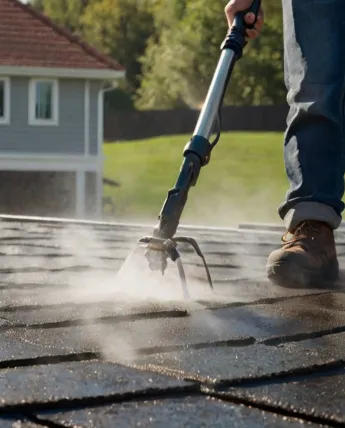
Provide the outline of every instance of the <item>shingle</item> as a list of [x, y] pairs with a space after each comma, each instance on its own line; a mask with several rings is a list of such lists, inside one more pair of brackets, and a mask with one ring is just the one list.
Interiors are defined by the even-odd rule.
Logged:
[[[342, 290], [289, 290], [276, 287], [257, 279], [268, 254], [280, 241], [280, 233], [259, 233], [254, 230], [225, 230], [180, 228], [179, 233], [191, 235], [197, 239], [209, 262], [214, 264], [215, 294], [211, 295], [205, 282], [191, 289], [192, 301], [181, 301], [179, 281], [175, 284], [179, 299], [167, 298], [168, 279], [174, 266], [153, 290], [159, 294], [144, 297], [153, 277], [148, 282], [141, 269], [133, 288], [115, 289], [117, 270], [138, 238], [151, 232], [151, 226], [144, 227], [92, 222], [75, 222], [29, 217], [0, 216], [0, 335], [2, 346], [0, 354], [0, 375], [2, 399], [0, 410], [11, 426], [13, 414], [21, 421], [25, 416], [31, 421], [53, 426], [113, 427], [145, 426], [265, 426], [345, 426], [344, 400], [345, 298]], [[342, 271], [340, 285], [344, 285], [344, 230], [340, 229], [336, 237]], [[191, 274], [198, 259], [183, 249], [183, 260], [188, 260]], [[217, 282], [218, 270], [224, 278]], [[142, 257], [142, 263], [147, 269], [147, 261]]]

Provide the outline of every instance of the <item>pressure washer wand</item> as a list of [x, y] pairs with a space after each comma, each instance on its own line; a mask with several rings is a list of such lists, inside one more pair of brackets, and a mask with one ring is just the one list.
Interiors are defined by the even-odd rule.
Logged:
[[[153, 233], [153, 237], [144, 237], [140, 242], [148, 243], [148, 250], [146, 256], [152, 270], [165, 271], [168, 257], [175, 261], [179, 259], [179, 255], [176, 249], [176, 242], [190, 242], [201, 257], [201, 252], [195, 241], [188, 238], [174, 238], [183, 211], [186, 204], [190, 188], [196, 185], [201, 169], [209, 163], [212, 150], [219, 140], [220, 130], [215, 141], [211, 142], [209, 140], [217, 120], [220, 128], [220, 110], [234, 65], [243, 56], [243, 50], [247, 43], [246, 38], [246, 29], [254, 27], [246, 24], [244, 18], [246, 13], [253, 12], [257, 18], [261, 4], [261, 0], [254, 0], [249, 10], [237, 14], [233, 24], [221, 46], [221, 55], [196, 126], [192, 137], [185, 147], [183, 153], [184, 159], [174, 188], [170, 189], [164, 203], [158, 218], [159, 222]], [[204, 261], [205, 267], [208, 273], [206, 262]], [[208, 272], [209, 282], [210, 277]]]

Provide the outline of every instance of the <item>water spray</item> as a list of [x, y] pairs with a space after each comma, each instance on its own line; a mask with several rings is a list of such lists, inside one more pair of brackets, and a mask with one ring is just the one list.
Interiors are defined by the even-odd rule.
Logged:
[[[236, 14], [233, 24], [221, 46], [221, 54], [192, 138], [185, 147], [183, 153], [184, 159], [174, 188], [169, 190], [158, 218], [158, 224], [154, 230], [152, 236], [145, 236], [139, 240], [139, 245], [145, 245], [146, 249], [145, 255], [151, 270], [160, 272], [164, 275], [169, 259], [176, 262], [183, 292], [184, 298], [189, 299], [189, 294], [185, 272], [178, 248], [178, 244], [190, 244], [198, 256], [202, 259], [210, 289], [213, 291], [213, 285], [210, 273], [204, 256], [195, 239], [188, 237], [181, 237], [175, 236], [188, 196], [191, 187], [196, 185], [202, 167], [209, 164], [212, 151], [220, 139], [221, 119], [221, 108], [226, 90], [235, 64], [243, 56], [243, 50], [247, 43], [245, 30], [253, 28], [260, 10], [261, 0], [254, 0], [249, 10]], [[253, 12], [256, 18], [254, 24], [248, 26], [245, 22], [245, 15], [249, 12]], [[216, 137], [211, 143], [210, 138], [216, 126], [217, 130]], [[129, 256], [133, 254], [134, 250]]]

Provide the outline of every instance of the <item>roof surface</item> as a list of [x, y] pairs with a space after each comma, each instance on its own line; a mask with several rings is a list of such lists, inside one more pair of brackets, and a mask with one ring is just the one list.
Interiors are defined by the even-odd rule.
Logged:
[[[129, 264], [122, 272], [127, 281], [119, 283], [116, 274], [139, 237], [152, 231], [151, 227], [98, 224], [71, 224], [67, 222], [2, 217], [0, 241], [0, 321], [1, 337], [0, 360], [0, 427], [83, 427], [87, 428], [140, 427], [289, 427], [345, 426], [344, 392], [345, 388], [345, 298], [342, 290], [287, 290], [271, 286], [262, 274], [267, 254], [280, 243], [280, 231], [239, 230], [179, 229], [197, 238], [208, 259], [216, 290], [211, 294], [205, 282], [196, 280], [204, 277], [199, 260], [183, 247], [182, 252], [191, 286], [192, 301], [183, 301], [178, 283], [169, 283], [176, 267], [172, 265], [166, 278], [147, 274], [145, 262], [137, 272]], [[340, 263], [344, 266], [345, 229], [340, 229], [336, 237]]]
[[24, 4], [17, 0], [0, 0], [0, 66], [15, 66], [61, 68], [90, 69], [108, 70], [110, 69], [123, 71], [123, 67], [111, 58], [99, 52], [66, 30], [57, 26], [46, 16], [33, 9], [30, 5]]

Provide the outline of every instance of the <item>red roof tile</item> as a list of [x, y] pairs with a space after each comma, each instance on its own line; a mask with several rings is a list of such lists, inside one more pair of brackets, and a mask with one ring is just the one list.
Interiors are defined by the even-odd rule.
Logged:
[[30, 6], [22, 3], [18, 0], [0, 0], [0, 66], [17, 66], [59, 68], [68, 68], [110, 70], [124, 71], [123, 67], [111, 58], [101, 53], [65, 29], [54, 24], [51, 19], [35, 10]]

